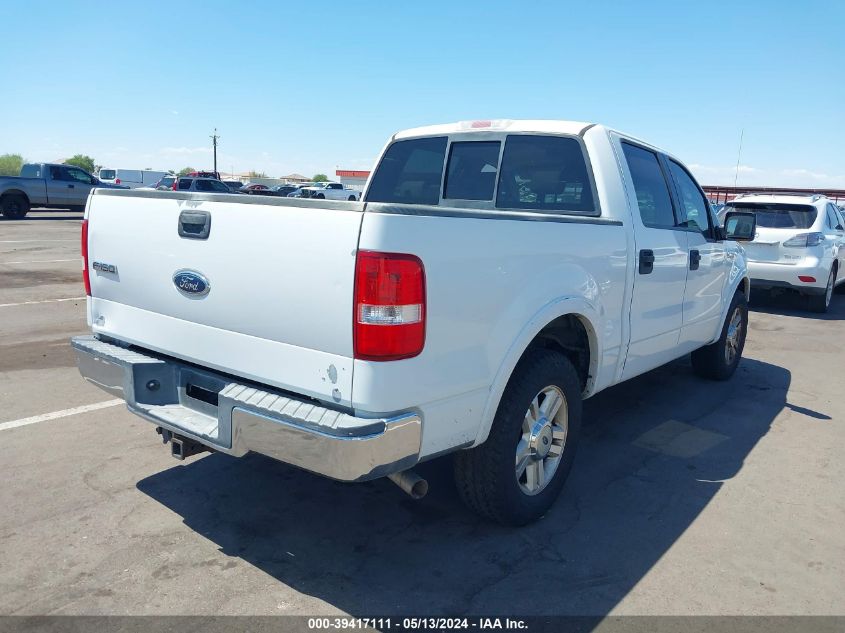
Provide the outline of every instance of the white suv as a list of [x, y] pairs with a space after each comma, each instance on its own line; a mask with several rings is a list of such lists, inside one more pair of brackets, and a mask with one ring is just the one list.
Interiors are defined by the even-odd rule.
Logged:
[[749, 211], [755, 213], [757, 221], [755, 239], [745, 246], [753, 289], [792, 288], [808, 296], [811, 309], [817, 312], [826, 312], [830, 304], [834, 287], [845, 282], [845, 220], [839, 208], [822, 195], [758, 194], [744, 194], [729, 202], [723, 211]]

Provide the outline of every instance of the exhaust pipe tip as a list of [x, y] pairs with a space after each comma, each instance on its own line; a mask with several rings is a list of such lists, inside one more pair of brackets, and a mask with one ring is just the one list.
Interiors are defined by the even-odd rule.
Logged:
[[417, 500], [421, 499], [427, 495], [429, 487], [428, 482], [411, 470], [401, 472], [388, 475], [388, 478], [413, 499]]

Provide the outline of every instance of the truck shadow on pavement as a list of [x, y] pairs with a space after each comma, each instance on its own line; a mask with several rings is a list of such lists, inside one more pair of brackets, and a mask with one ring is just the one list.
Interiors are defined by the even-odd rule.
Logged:
[[706, 382], [694, 377], [688, 360], [678, 361], [603, 392], [586, 403], [581, 443], [570, 479], [553, 510], [536, 524], [520, 529], [509, 529], [482, 522], [462, 506], [452, 483], [450, 458], [436, 460], [418, 468], [431, 484], [431, 493], [421, 501], [412, 501], [387, 480], [357, 484], [336, 483], [253, 454], [240, 460], [216, 453], [150, 476], [137, 484], [138, 489], [181, 516], [187, 526], [216, 543], [223, 554], [244, 560], [292, 588], [354, 615], [530, 615], [604, 615], [616, 606], [684, 533], [719, 492], [724, 482], [734, 477], [785, 404], [791, 376], [785, 368], [745, 358], [731, 382]]

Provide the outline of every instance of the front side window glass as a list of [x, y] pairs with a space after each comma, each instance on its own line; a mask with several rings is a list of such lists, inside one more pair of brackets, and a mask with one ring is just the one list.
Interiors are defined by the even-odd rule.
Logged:
[[80, 169], [74, 168], [67, 168], [68, 179], [80, 182], [87, 184], [91, 184], [91, 177], [87, 173]]
[[498, 171], [498, 165], [501, 143], [497, 141], [474, 141], [472, 142], [454, 142], [451, 146], [444, 189], [444, 199], [476, 200], [492, 200]]
[[428, 137], [422, 138], [396, 141], [388, 148], [373, 175], [367, 194], [366, 202], [378, 202], [437, 205], [439, 201], [442, 174], [447, 141], [447, 137]]
[[643, 224], [649, 227], [671, 229], [675, 228], [676, 224], [668, 186], [656, 154], [643, 148], [627, 143], [622, 143], [623, 150], [633, 183], [640, 214]]
[[692, 178], [683, 167], [674, 161], [669, 160], [669, 167], [676, 184], [680, 203], [678, 225], [688, 228], [695, 228], [705, 234], [709, 234], [709, 204]]
[[545, 211], [570, 211], [593, 214], [596, 210], [585, 158], [579, 142], [575, 138], [532, 135], [511, 135], [507, 137], [502, 162], [496, 204], [497, 208], [506, 208]]

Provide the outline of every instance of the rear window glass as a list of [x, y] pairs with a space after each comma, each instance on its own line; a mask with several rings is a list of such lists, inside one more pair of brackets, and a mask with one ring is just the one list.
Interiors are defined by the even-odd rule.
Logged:
[[111, 180], [115, 179], [116, 173], [115, 169], [101, 169], [99, 173], [99, 178], [102, 180]]
[[723, 212], [736, 211], [755, 212], [757, 227], [792, 229], [808, 229], [812, 227], [817, 217], [817, 211], [815, 207], [808, 205], [749, 203], [730, 203]]
[[447, 141], [446, 137], [427, 137], [429, 138], [412, 139], [395, 142], [389, 147], [372, 177], [367, 196], [367, 202], [383, 202], [435, 205], [439, 203], [441, 180]]
[[479, 141], [477, 142], [455, 142], [451, 145], [445, 183], [444, 194], [444, 199], [477, 200], [492, 200], [495, 187], [501, 143], [497, 141]]
[[584, 155], [578, 141], [574, 138], [547, 136], [519, 135], [508, 135], [502, 161], [496, 207], [503, 208], [548, 211], [568, 210], [592, 215], [596, 210]]

